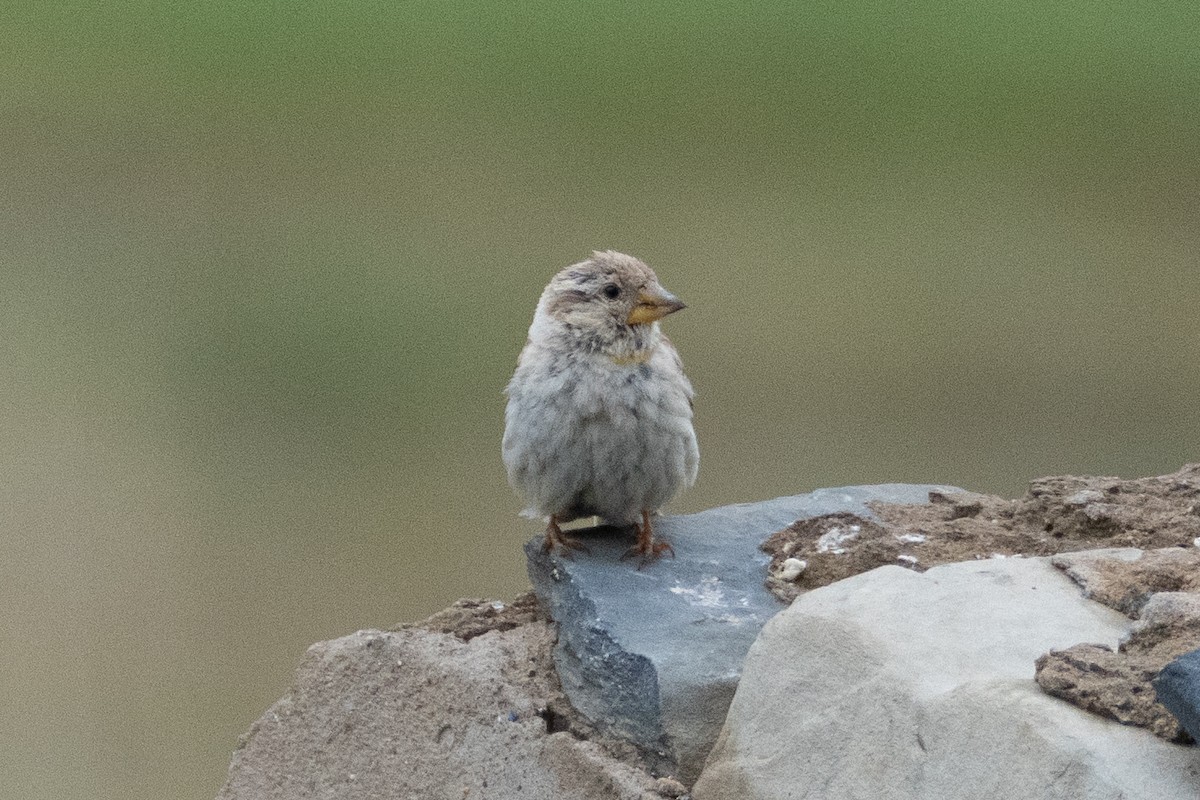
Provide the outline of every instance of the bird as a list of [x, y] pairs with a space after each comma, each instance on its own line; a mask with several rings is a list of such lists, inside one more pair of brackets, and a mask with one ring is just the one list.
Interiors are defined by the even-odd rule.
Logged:
[[523, 516], [548, 518], [543, 547], [548, 553], [558, 546], [564, 555], [588, 548], [564, 534], [559, 524], [594, 515], [610, 525], [636, 528], [637, 541], [621, 558], [640, 557], [639, 569], [673, 549], [669, 542], [654, 537], [651, 516], [697, 478], [700, 454], [693, 424], [693, 390], [676, 349], [661, 331], [659, 320], [686, 307], [684, 303], [662, 286], [652, 268], [633, 256], [607, 249], [557, 272], [541, 294], [518, 364], [508, 385], [502, 455], [510, 485], [528, 502]]

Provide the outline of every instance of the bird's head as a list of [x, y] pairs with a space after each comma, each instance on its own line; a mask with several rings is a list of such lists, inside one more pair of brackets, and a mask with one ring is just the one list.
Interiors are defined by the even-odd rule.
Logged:
[[549, 325], [560, 330], [566, 329], [596, 349], [611, 351], [624, 351], [653, 345], [658, 320], [685, 307], [681, 301], [661, 286], [653, 270], [635, 257], [611, 251], [595, 251], [589, 259], [566, 268], [557, 274], [546, 288], [539, 303], [538, 314]]

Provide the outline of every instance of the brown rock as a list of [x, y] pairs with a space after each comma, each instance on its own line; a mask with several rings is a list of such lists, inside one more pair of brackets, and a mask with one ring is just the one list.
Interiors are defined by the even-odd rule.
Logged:
[[1052, 650], [1036, 660], [1036, 680], [1044, 691], [1089, 711], [1125, 724], [1141, 726], [1168, 740], [1183, 742], [1190, 740], [1175, 718], [1157, 701], [1150, 682], [1164, 665], [1155, 660], [1122, 652], [1116, 653], [1104, 645], [1078, 644], [1064, 650]]
[[1085, 595], [1134, 618], [1155, 593], [1185, 591], [1200, 592], [1200, 548], [1193, 547], [1173, 547], [1144, 552], [1135, 549], [1113, 550], [1099, 550], [1062, 554], [1054, 557], [1051, 562], [1063, 571], [1083, 588]]
[[[1151, 549], [1190, 544], [1200, 533], [1200, 516], [1195, 513], [1200, 498], [1200, 464], [1190, 464], [1169, 475], [1131, 480], [1108, 477], [1087, 477], [1065, 476], [1044, 478], [1032, 482], [1015, 513], [1019, 520], [1038, 525], [1051, 537], [1092, 547], [1133, 547]], [[1085, 548], [1077, 546], [1067, 546], [1059, 552]]]
[[1122, 547], [1149, 549], [1191, 546], [1200, 533], [1200, 464], [1190, 464], [1169, 475], [1131, 480], [1108, 477], [1057, 476], [1033, 480], [1024, 497], [1014, 500], [967, 492], [930, 494], [930, 504], [912, 505], [879, 504], [871, 506], [884, 526], [927, 536], [928, 546], [923, 547], [925, 566], [993, 554], [1051, 555], [1088, 549]]
[[983, 511], [984, 507], [992, 502], [995, 498], [991, 496], [969, 492], [956, 492], [952, 493], [938, 492], [929, 492], [929, 500], [931, 504], [949, 506], [949, 519], [957, 519], [977, 516]]
[[1146, 727], [1158, 735], [1174, 741], [1191, 740], [1175, 718], [1157, 700], [1151, 682], [1165, 666], [1180, 655], [1200, 647], [1200, 588], [1200, 551], [1172, 548], [1144, 553], [1130, 549], [1093, 551], [1056, 556], [1051, 562], [1082, 586], [1088, 597], [1137, 618], [1126, 641], [1115, 652], [1100, 646], [1083, 644], [1042, 656], [1037, 663], [1037, 680], [1044, 690], [1086, 709], [1121, 722]]
[[[766, 587], [787, 603], [804, 592], [889, 563], [921, 571], [935, 565], [1002, 555], [1046, 556], [1101, 547], [1161, 548], [1173, 546], [1193, 548], [1192, 541], [1200, 535], [1200, 514], [1196, 513], [1200, 492], [1200, 465], [1189, 465], [1170, 475], [1133, 480], [1104, 477], [1059, 476], [1034, 480], [1023, 499], [1013, 500], [971, 492], [930, 492], [928, 505], [871, 504], [876, 520], [842, 512], [800, 521], [770, 536], [761, 547], [773, 556]], [[788, 580], [781, 574], [783, 561], [790, 557], [807, 561], [807, 568], [797, 580]], [[1158, 574], [1161, 565], [1149, 564], [1147, 574]], [[1154, 590], [1172, 589], [1169, 580]], [[1148, 596], [1131, 599], [1143, 603]]]

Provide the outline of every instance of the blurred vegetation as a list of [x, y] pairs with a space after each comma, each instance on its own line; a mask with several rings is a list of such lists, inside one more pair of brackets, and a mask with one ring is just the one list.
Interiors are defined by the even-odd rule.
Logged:
[[512, 596], [526, 584], [519, 546], [537, 527], [519, 519], [498, 458], [504, 387], [541, 287], [554, 271], [600, 247], [639, 254], [690, 307], [667, 324], [697, 386], [702, 481], [674, 507], [684, 511], [832, 485], [878, 481], [938, 481], [1012, 494], [1040, 473], [1158, 474], [1196, 459], [1200, 280], [1200, 20], [1191, 4], [887, 3], [368, 3], [123, 3], [8, 4], [0, 34], [5, 111], [0, 117], [0, 208], [2, 453], [0, 599], [4, 785], [21, 798], [211, 798], [238, 736], [282, 691], [309, 641], [417, 618], [463, 595]]

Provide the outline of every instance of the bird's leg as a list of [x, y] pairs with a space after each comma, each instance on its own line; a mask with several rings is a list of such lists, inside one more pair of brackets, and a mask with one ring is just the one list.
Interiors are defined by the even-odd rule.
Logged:
[[559, 545], [562, 555], [569, 558], [571, 550], [581, 550], [585, 552], [590, 552], [589, 548], [581, 542], [565, 535], [559, 526], [556, 515], [550, 515], [549, 522], [545, 534], [543, 552], [552, 552], [555, 545]]
[[669, 552], [671, 556], [675, 558], [675, 552], [670, 544], [664, 540], [654, 540], [649, 510], [643, 509], [642, 514], [642, 525], [637, 527], [638, 538], [636, 544], [632, 547], [622, 556], [622, 560], [637, 555], [641, 557], [638, 570], [656, 560], [665, 552]]

